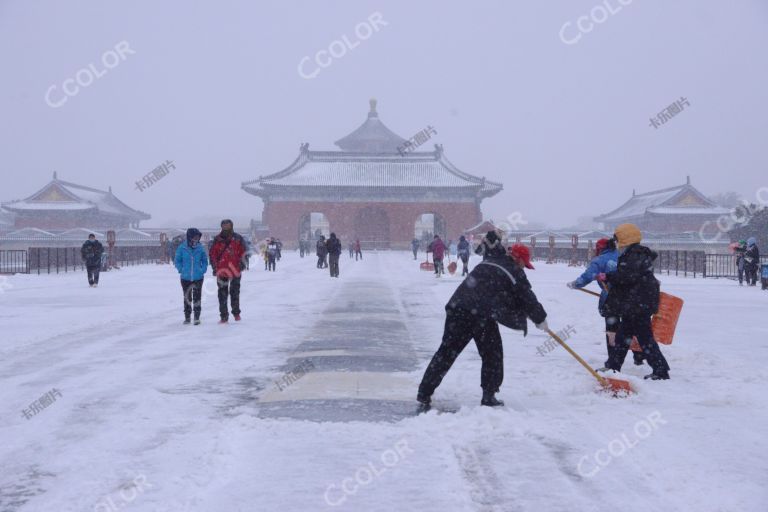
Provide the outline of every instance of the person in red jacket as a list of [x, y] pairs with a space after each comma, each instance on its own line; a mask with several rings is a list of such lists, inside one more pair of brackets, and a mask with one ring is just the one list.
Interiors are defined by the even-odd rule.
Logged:
[[433, 240], [430, 244], [427, 252], [432, 252], [433, 256], [433, 261], [435, 269], [435, 276], [440, 278], [443, 273], [444, 275], [443, 260], [446, 249], [445, 245], [441, 238], [437, 235], [435, 235]]
[[245, 268], [246, 244], [242, 236], [234, 232], [232, 220], [226, 219], [221, 221], [221, 233], [216, 236], [211, 246], [209, 255], [213, 273], [217, 278], [219, 307], [221, 319], [219, 323], [228, 323], [229, 315], [227, 297], [230, 296], [232, 313], [236, 321], [241, 321], [239, 300], [241, 273]]

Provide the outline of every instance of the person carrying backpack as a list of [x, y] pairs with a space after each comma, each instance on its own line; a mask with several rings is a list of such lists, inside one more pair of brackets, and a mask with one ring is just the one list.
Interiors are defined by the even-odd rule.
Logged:
[[760, 265], [760, 259], [759, 250], [757, 246], [755, 237], [750, 237], [747, 241], [747, 245], [744, 257], [744, 271], [746, 276], [747, 286], [756, 286], [757, 280], [757, 272]]
[[241, 321], [240, 296], [241, 273], [245, 268], [244, 260], [246, 252], [246, 245], [242, 236], [234, 232], [232, 220], [226, 219], [221, 221], [221, 232], [213, 240], [209, 253], [212, 270], [217, 279], [220, 320], [220, 324], [227, 323], [229, 318], [228, 297], [230, 298], [232, 311], [235, 321]]
[[88, 239], [81, 247], [81, 256], [86, 266], [88, 282], [90, 287], [97, 287], [99, 282], [99, 278], [101, 267], [101, 261], [104, 250], [103, 246], [96, 238], [95, 234], [90, 233]]
[[270, 238], [266, 248], [267, 262], [267, 271], [276, 271], [276, 261], [280, 252], [279, 244], [274, 238]]
[[318, 258], [317, 265], [317, 269], [328, 268], [327, 259], [327, 249], [324, 235], [320, 235], [318, 240], [316, 244], [316, 254]]
[[461, 235], [459, 241], [457, 245], [457, 254], [458, 258], [462, 261], [463, 267], [462, 272], [462, 276], [469, 274], [468, 267], [468, 262], [470, 255], [470, 243], [466, 239], [465, 235]]

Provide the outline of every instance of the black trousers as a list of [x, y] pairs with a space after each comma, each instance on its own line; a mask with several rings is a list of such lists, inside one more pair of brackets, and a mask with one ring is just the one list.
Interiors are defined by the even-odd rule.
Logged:
[[339, 277], [339, 262], [340, 254], [330, 254], [329, 258], [330, 260], [330, 273], [331, 277]]
[[433, 262], [435, 270], [435, 274], [442, 274], [444, 273], [443, 264], [443, 259], [438, 259], [433, 257]]
[[744, 266], [744, 270], [746, 278], [747, 285], [756, 285], [757, 281], [757, 273], [758, 267], [755, 265], [748, 264]]
[[241, 277], [218, 277], [217, 280], [218, 292], [218, 296], [220, 315], [222, 319], [228, 319], [229, 315], [227, 300], [229, 295], [231, 303], [232, 315], [239, 315], [241, 311], [239, 302], [240, 286]]
[[469, 273], [468, 270], [468, 265], [469, 255], [467, 254], [463, 254], [458, 257], [461, 259], [463, 266], [462, 272], [462, 276], [463, 276]]
[[203, 279], [192, 281], [181, 279], [181, 284], [184, 296], [184, 314], [185, 318], [190, 318], [193, 311], [194, 311], [194, 318], [199, 320], [201, 312], [201, 302]]
[[355, 260], [362, 259], [363, 257], [362, 253], [360, 250], [356, 250], [355, 253]]
[[87, 266], [87, 271], [88, 281], [90, 285], [98, 284], [99, 280], [100, 270], [100, 265], [98, 266]]
[[419, 395], [427, 397], [431, 396], [455, 361], [471, 339], [474, 339], [476, 345], [482, 361], [481, 376], [481, 387], [485, 391], [494, 393], [498, 391], [503, 380], [503, 353], [502, 342], [497, 322], [489, 318], [479, 318], [466, 311], [446, 308], [446, 318], [443, 338], [440, 346], [429, 363], [419, 387]]
[[275, 271], [276, 269], [276, 256], [274, 255], [268, 255], [267, 266], [267, 270], [271, 271]]
[[418, 259], [417, 258], [417, 255], [418, 249], [413, 249], [412, 251], [414, 256], [414, 260]]
[[327, 255], [321, 255], [323, 256], [318, 255], [317, 269], [318, 268], [327, 268], [328, 266], [327, 259]]
[[609, 360], [606, 366], [615, 370], [620, 371], [631, 344], [633, 336], [637, 337], [638, 342], [648, 363], [656, 374], [669, 371], [669, 366], [653, 336], [650, 315], [640, 314], [642, 315], [628, 315], [620, 318], [615, 341], [616, 346], [609, 351]]

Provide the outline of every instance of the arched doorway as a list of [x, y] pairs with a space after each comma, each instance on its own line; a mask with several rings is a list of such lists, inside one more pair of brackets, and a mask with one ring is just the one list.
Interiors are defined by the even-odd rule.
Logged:
[[355, 219], [354, 228], [354, 237], [360, 240], [362, 246], [369, 249], [373, 248], [382, 249], [389, 248], [390, 239], [389, 224], [389, 217], [384, 209], [377, 207], [365, 207], [358, 211]]
[[438, 235], [445, 240], [446, 236], [446, 224], [444, 219], [440, 214], [434, 213], [425, 213], [418, 216], [414, 224], [414, 237], [419, 240], [427, 244], [432, 241], [434, 235]]
[[298, 240], [316, 241], [321, 235], [328, 237], [330, 233], [330, 225], [328, 219], [323, 213], [317, 212], [304, 213], [299, 219], [298, 228]]

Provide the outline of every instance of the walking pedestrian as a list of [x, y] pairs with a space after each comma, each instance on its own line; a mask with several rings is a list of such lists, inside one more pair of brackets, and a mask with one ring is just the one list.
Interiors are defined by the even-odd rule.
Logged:
[[511, 247], [508, 255], [501, 244], [490, 249], [484, 262], [478, 264], [456, 290], [445, 306], [446, 318], [442, 343], [428, 365], [418, 390], [417, 399], [420, 411], [429, 410], [432, 395], [459, 355], [472, 338], [475, 342], [482, 361], [481, 378], [482, 397], [481, 406], [502, 406], [503, 402], [494, 397], [503, 382], [503, 351], [499, 323], [514, 330], [521, 330], [527, 336], [527, 320], [531, 319], [539, 330], [547, 330], [546, 312], [537, 299], [523, 269], [533, 269], [527, 247], [519, 244]]
[[411, 246], [414, 257], [414, 260], [416, 260], [419, 247], [420, 247], [420, 242], [417, 238], [413, 237], [415, 238], [411, 241]]
[[103, 245], [97, 240], [95, 234], [92, 233], [88, 235], [88, 240], [81, 246], [81, 256], [86, 266], [88, 283], [90, 287], [97, 287], [99, 282], [99, 278], [101, 266], [102, 255], [104, 251]]
[[751, 237], [747, 239], [747, 245], [744, 257], [744, 269], [746, 280], [748, 286], [756, 286], [758, 269], [760, 265], [760, 257], [758, 248], [755, 237]]
[[197, 228], [189, 228], [186, 233], [186, 243], [182, 243], [177, 249], [174, 258], [174, 263], [179, 274], [184, 297], [184, 324], [190, 324], [193, 311], [194, 313], [194, 325], [200, 325], [202, 286], [208, 266], [208, 258], [200, 241], [202, 234]]
[[361, 244], [359, 239], [357, 239], [354, 246], [355, 252], [355, 260], [362, 259], [362, 257]]
[[458, 258], [462, 261], [463, 266], [462, 271], [462, 277], [469, 273], [468, 268], [468, 262], [470, 255], [470, 243], [466, 239], [465, 235], [461, 235], [459, 241], [457, 245], [457, 254]]
[[220, 324], [227, 323], [229, 318], [228, 296], [231, 304], [231, 308], [235, 321], [241, 321], [240, 296], [241, 273], [245, 268], [244, 260], [246, 249], [243, 237], [234, 231], [233, 222], [229, 219], [223, 219], [221, 223], [221, 231], [214, 239], [209, 253], [211, 266], [214, 274], [217, 278]]
[[317, 269], [328, 268], [327, 257], [327, 249], [324, 235], [320, 235], [318, 240], [316, 244], [316, 254], [318, 258], [317, 265]]
[[435, 277], [439, 278], [444, 274], [443, 261], [446, 249], [446, 247], [439, 235], [434, 235], [434, 239], [429, 245], [427, 251], [432, 253], [433, 257], [433, 262], [435, 269]]
[[280, 251], [278, 242], [272, 237], [267, 245], [267, 271], [276, 271], [276, 260], [279, 259], [278, 256]]
[[330, 277], [339, 277], [339, 261], [342, 250], [342, 245], [339, 239], [337, 238], [335, 233], [330, 233], [330, 236], [326, 243], [327, 252], [330, 260]]

